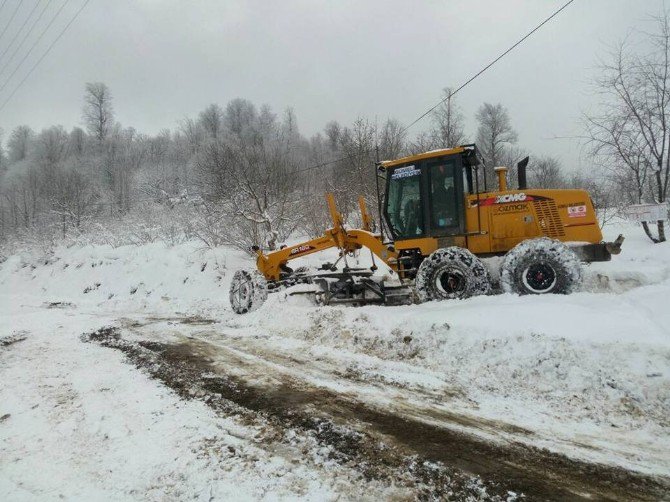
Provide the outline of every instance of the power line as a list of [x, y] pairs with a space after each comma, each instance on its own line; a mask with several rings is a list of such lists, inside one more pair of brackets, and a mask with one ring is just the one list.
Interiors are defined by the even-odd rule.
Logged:
[[86, 0], [84, 3], [54, 40], [21, 81], [14, 89], [5, 101], [0, 106], [0, 111], [2, 110], [18, 90], [47, 55], [55, 45], [62, 37], [90, 1], [91, 0]]
[[448, 100], [465, 87], [490, 68], [496, 63], [522, 43], [543, 26], [571, 4], [575, 0], [570, 0], [549, 16], [514, 44], [474, 75], [454, 91], [440, 101], [434, 106], [425, 112], [402, 130], [402, 133], [406, 131], [433, 111], [443, 103]]
[[7, 46], [0, 56], [0, 62], [4, 56], [9, 50], [10, 48], [18, 38], [26, 25], [31, 18], [33, 14], [36, 10], [41, 0], [37, 0], [33, 8], [24, 22], [16, 33], [14, 37]]
[[317, 164], [307, 167], [299, 169], [296, 170], [295, 173], [298, 173], [316, 169], [328, 166], [344, 160], [346, 160], [350, 157], [347, 156], [343, 157], [329, 161]]
[[65, 6], [68, 4], [69, 0], [66, 0], [61, 6], [55, 14], [26, 54], [24, 56], [9, 77], [7, 78], [2, 86], [0, 86], [0, 92], [4, 89], [26, 60], [41, 40], [58, 16]]
[[48, 0], [44, 5], [44, 6], [40, 13], [24, 36], [20, 43], [15, 49], [4, 65], [0, 69], [0, 76], [4, 71], [4, 70], [14, 59], [14, 58], [23, 46], [23, 45], [32, 33], [46, 11], [49, 6]]
[[2, 39], [8, 28], [12, 22], [22, 4], [23, 0], [19, 0], [17, 3], [16, 9], [15, 9], [8, 22], [5, 26], [3, 30], [0, 34], [0, 39]]
[[8, 0], [4, 0], [0, 6], [0, 13], [1, 13], [4, 7]]
[[[434, 106], [425, 112], [407, 126], [402, 129], [400, 133], [403, 133], [433, 111], [443, 103], [452, 97], [461, 90], [490, 68], [501, 59], [517, 47], [538, 30], [572, 3], [575, 0], [570, 0], [553, 13], [534, 28], [505, 51], [470, 78], [453, 92], [441, 100]], [[349, 155], [329, 161], [324, 162], [296, 170], [295, 173], [304, 172], [321, 168], [349, 159]]]

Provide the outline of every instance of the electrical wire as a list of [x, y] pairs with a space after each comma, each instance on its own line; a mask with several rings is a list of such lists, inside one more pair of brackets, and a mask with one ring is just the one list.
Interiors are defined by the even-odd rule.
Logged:
[[17, 73], [20, 68], [27, 59], [46, 33], [56, 19], [60, 13], [69, 2], [71, 0], [66, 0], [61, 6], [43, 30], [42, 32], [33, 44], [29, 50], [24, 56], [14, 70], [6, 80], [2, 86], [0, 86], [0, 92], [4, 89], [11, 80], [13, 76]]
[[7, 46], [0, 56], [0, 62], [2, 59], [9, 50], [14, 43], [19, 37], [23, 29], [31, 18], [33, 14], [36, 10], [39, 5], [41, 0], [37, 0], [37, 1], [27, 17], [24, 22], [16, 33], [14, 37]]
[[[438, 107], [472, 82], [522, 43], [543, 26], [571, 4], [575, 0], [570, 0], [545, 19], [515, 43], [465, 82], [453, 92], [441, 100], [435, 105], [421, 115], [407, 126], [400, 130], [402, 134], [410, 128], [432, 112]], [[349, 155], [329, 161], [302, 168], [296, 170], [295, 173], [299, 173], [317, 169], [349, 159]]]
[[3, 39], [2, 38], [8, 29], [13, 20], [16, 15], [22, 4], [23, 0], [20, 0], [17, 4], [16, 8], [10, 18], [3, 30], [0, 34], [0, 39]]
[[13, 52], [6, 62], [0, 69], [0, 74], [1, 76], [5, 69], [14, 59], [14, 58], [23, 46], [26, 41], [30, 36], [39, 22], [49, 6], [48, 0], [44, 5], [44, 6], [40, 13], [24, 36], [19, 45], [15, 48]]
[[534, 28], [505, 51], [479, 71], [459, 87], [453, 92], [449, 93], [449, 95], [441, 100], [434, 106], [425, 112], [402, 130], [402, 133], [406, 131], [425, 117], [446, 101], [448, 100], [465, 87], [485, 72], [527, 39], [553, 18], [574, 2], [574, 0], [570, 0], [553, 13]]
[[0, 106], [0, 111], [4, 108], [18, 90], [42, 61], [49, 53], [55, 45], [58, 42], [88, 4], [91, 0], [86, 0], [83, 4], [71, 19], [38, 60], [36, 62], [7, 98]]
[[0, 13], [1, 13], [4, 7], [8, 0], [4, 0], [0, 6]]
[[336, 163], [341, 161], [349, 159], [349, 155], [344, 157], [338, 158], [333, 160], [324, 162], [310, 166], [302, 168], [296, 170], [295, 173], [298, 173], [316, 169], [328, 166]]

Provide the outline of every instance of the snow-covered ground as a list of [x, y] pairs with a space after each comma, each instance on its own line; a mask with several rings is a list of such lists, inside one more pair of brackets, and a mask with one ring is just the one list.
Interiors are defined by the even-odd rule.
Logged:
[[[144, 373], [125, 363], [123, 354], [80, 341], [80, 335], [107, 325], [155, 324], [140, 336], [169, 341], [184, 336], [219, 345], [249, 362], [249, 367], [230, 370], [247, 379], [261, 381], [273, 372], [364, 401], [371, 406], [422, 421], [442, 423], [493, 442], [518, 442], [534, 445], [578, 459], [623, 467], [644, 474], [668, 476], [670, 463], [670, 244], [653, 245], [638, 227], [621, 222], [604, 230], [610, 240], [622, 231], [626, 236], [622, 254], [606, 263], [588, 265], [583, 290], [569, 296], [529, 296], [499, 295], [400, 307], [315, 307], [302, 297], [273, 294], [258, 311], [239, 317], [228, 308], [228, 283], [236, 268], [254, 266], [248, 257], [228, 249], [208, 250], [191, 243], [170, 247], [160, 243], [127, 247], [89, 246], [59, 248], [49, 258], [29, 253], [11, 256], [0, 267], [0, 496], [4, 499], [64, 498], [244, 498], [305, 496], [315, 499], [374, 492], [352, 469], [322, 459], [294, 462], [289, 455], [263, 450], [255, 440], [258, 426], [215, 415], [203, 402], [183, 400]], [[169, 320], [186, 316], [216, 320], [207, 327], [179, 327]]]

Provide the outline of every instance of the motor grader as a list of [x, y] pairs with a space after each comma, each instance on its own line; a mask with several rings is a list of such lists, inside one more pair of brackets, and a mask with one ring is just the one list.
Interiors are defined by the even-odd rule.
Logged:
[[[326, 196], [333, 225], [321, 237], [266, 253], [255, 245], [256, 271], [240, 270], [235, 273], [230, 287], [230, 303], [236, 313], [246, 313], [259, 307], [271, 293], [299, 284], [306, 286], [291, 289], [297, 294], [313, 294], [321, 304], [344, 303], [360, 304], [375, 303], [394, 305], [422, 301], [464, 298], [491, 293], [493, 287], [492, 274], [482, 258], [503, 256], [498, 285], [506, 292], [521, 294], [569, 293], [579, 286], [582, 275], [582, 262], [606, 261], [621, 250], [623, 235], [612, 242], [604, 242], [591, 199], [584, 189], [531, 189], [526, 184], [527, 158], [518, 164], [518, 189], [508, 189], [506, 167], [496, 167], [498, 189], [487, 188], [483, 164], [474, 145], [459, 146], [376, 163], [378, 195], [379, 231], [374, 233], [364, 199], [360, 198], [361, 228], [347, 228], [331, 194]], [[289, 267], [289, 261], [336, 247], [340, 258], [334, 263], [327, 263], [318, 271]], [[372, 266], [365, 268], [349, 267], [347, 259], [364, 248], [372, 253]], [[382, 275], [374, 260], [381, 260], [389, 269]]]

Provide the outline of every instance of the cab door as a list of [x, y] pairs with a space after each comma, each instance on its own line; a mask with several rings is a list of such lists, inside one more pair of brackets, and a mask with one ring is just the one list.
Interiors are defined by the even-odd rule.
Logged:
[[426, 235], [424, 183], [425, 175], [420, 163], [397, 167], [390, 172], [388, 177], [387, 194], [385, 209], [385, 216], [391, 230], [394, 240], [402, 240], [419, 238]]
[[433, 159], [427, 162], [424, 168], [426, 183], [426, 191], [428, 195], [426, 203], [426, 213], [431, 237], [463, 235], [465, 231], [464, 210], [464, 193], [461, 158], [459, 154]]

